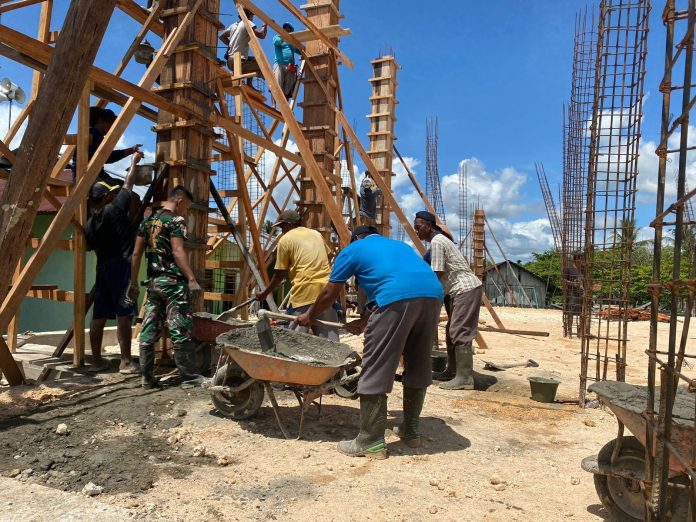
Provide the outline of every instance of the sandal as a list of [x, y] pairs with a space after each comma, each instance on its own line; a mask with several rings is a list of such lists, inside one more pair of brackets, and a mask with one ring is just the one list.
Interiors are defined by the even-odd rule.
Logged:
[[139, 374], [140, 372], [140, 368], [134, 365], [132, 365], [128, 367], [123, 369], [119, 369], [119, 374], [130, 375]]

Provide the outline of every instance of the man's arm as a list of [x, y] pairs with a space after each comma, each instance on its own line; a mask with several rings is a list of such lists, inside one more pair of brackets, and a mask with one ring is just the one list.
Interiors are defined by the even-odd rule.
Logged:
[[279, 286], [286, 279], [287, 271], [285, 270], [279, 270], [275, 269], [274, 275], [266, 289], [255, 294], [258, 301], [264, 301], [268, 295]]
[[314, 304], [310, 307], [308, 311], [296, 318], [295, 322], [301, 326], [310, 326], [315, 319], [331, 306], [332, 306], [338, 297], [345, 283], [333, 283], [329, 282], [322, 290]]
[[196, 280], [192, 270], [190, 267], [184, 246], [184, 239], [181, 237], [172, 237], [170, 238], [172, 249], [172, 253], [176, 264], [187, 279], [190, 291], [195, 291], [200, 290], [200, 286]]
[[131, 272], [130, 287], [128, 291], [128, 296], [132, 301], [136, 301], [139, 293], [138, 278], [141, 260], [145, 249], [145, 239], [141, 236], [137, 236], [131, 260]]
[[229, 28], [227, 29], [226, 29], [220, 34], [219, 39], [222, 42], [226, 45], [229, 46], [230, 40], [230, 32]]
[[131, 165], [122, 188], [129, 192], [133, 192], [132, 191], [135, 181], [137, 169], [138, 162], [145, 156], [141, 151], [138, 151], [132, 155]]
[[133, 146], [125, 149], [113, 150], [105, 162], [105, 163], [109, 164], [117, 162], [121, 160], [130, 155], [140, 151], [141, 144], [137, 144]]
[[260, 39], [265, 39], [265, 38], [267, 34], [267, 28], [268, 30], [267, 24], [263, 24], [260, 30], [255, 27], [253, 29], [256, 36]]

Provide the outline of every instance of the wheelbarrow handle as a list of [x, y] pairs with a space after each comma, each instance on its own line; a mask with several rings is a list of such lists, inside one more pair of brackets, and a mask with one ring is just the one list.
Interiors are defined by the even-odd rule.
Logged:
[[[298, 318], [297, 316], [264, 310], [259, 310], [258, 314], [259, 318], [268, 317], [282, 319], [293, 321]], [[338, 328], [345, 328], [345, 324], [342, 323], [332, 322], [315, 319], [313, 322], [324, 326]]]

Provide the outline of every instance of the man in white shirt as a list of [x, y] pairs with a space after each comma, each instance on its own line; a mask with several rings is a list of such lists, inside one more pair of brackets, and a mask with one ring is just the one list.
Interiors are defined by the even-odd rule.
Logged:
[[[242, 62], [242, 74], [251, 73], [255, 73], [260, 74], [260, 70], [254, 57], [249, 55], [249, 48], [250, 36], [246, 29], [245, 25], [241, 18], [222, 32], [219, 38], [228, 48], [225, 54], [227, 65], [230, 70], [234, 70], [234, 57], [235, 53], [240, 53]], [[246, 15], [250, 22], [255, 35], [260, 39], [264, 39], [267, 34], [267, 26], [265, 23], [259, 31], [253, 21], [254, 14], [251, 11], [244, 9]], [[240, 70], [235, 72], [239, 74]]]
[[473, 368], [473, 349], [472, 342], [477, 333], [479, 314], [483, 288], [482, 283], [475, 275], [464, 257], [454, 243], [443, 234], [432, 212], [422, 211], [416, 214], [414, 229], [421, 240], [430, 242], [430, 265], [442, 284], [445, 294], [450, 297], [451, 309], [446, 327], [448, 360], [446, 370], [437, 378], [444, 381], [439, 386], [444, 389], [474, 389]]

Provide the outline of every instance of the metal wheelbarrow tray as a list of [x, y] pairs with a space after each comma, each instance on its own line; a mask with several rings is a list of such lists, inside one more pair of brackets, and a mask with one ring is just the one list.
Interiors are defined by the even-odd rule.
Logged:
[[[279, 383], [294, 393], [300, 405], [300, 422], [297, 438], [301, 437], [306, 411], [319, 398], [317, 406], [321, 408], [321, 396], [340, 386], [343, 386], [358, 379], [359, 372], [348, 375], [346, 371], [358, 365], [361, 359], [350, 346], [310, 335], [276, 327], [271, 328], [276, 345], [273, 350], [263, 351], [257, 335], [256, 329], [252, 327], [233, 330], [219, 336], [216, 341], [241, 369], [243, 380], [239, 386], [212, 386], [213, 393], [222, 391], [231, 394], [252, 388], [262, 387], [268, 395], [280, 428], [286, 438], [291, 438], [280, 417], [278, 404], [271, 383]], [[260, 401], [253, 412], [246, 411], [244, 419], [253, 415], [261, 405]], [[222, 379], [216, 379], [214, 384], [221, 384]], [[242, 417], [232, 417], [238, 420]]]
[[[597, 394], [601, 403], [614, 413], [619, 423], [619, 436], [605, 445], [598, 455], [585, 458], [582, 462], [583, 469], [594, 474], [595, 487], [602, 503], [618, 520], [644, 520], [644, 492], [652, 489], [651, 478], [645, 476], [645, 454], [647, 419], [643, 416], [647, 406], [648, 388], [621, 382], [605, 381], [594, 383], [588, 390]], [[689, 459], [692, 453], [694, 432], [694, 398], [684, 387], [680, 387], [675, 397], [671, 442], [677, 451]], [[670, 481], [673, 490], [672, 503], [673, 520], [687, 520], [679, 517], [688, 513], [688, 496], [682, 487], [688, 481], [685, 465], [670, 454]], [[624, 425], [634, 436], [623, 436]], [[659, 390], [656, 390], [656, 402], [659, 401]], [[655, 456], [655, 447], [650, 451]]]

